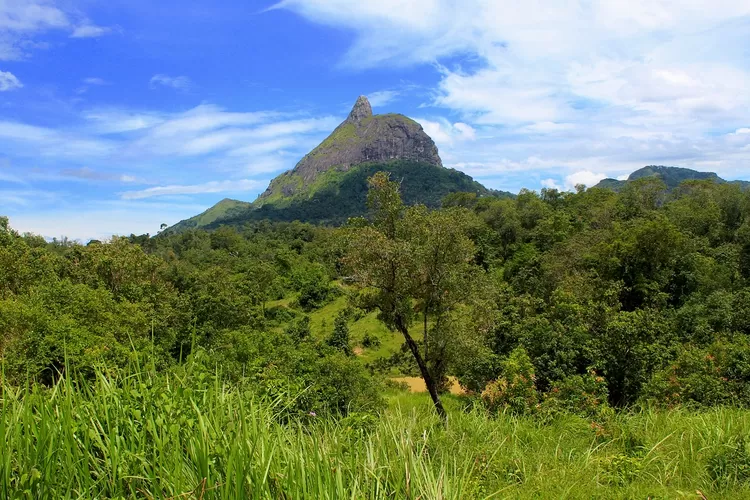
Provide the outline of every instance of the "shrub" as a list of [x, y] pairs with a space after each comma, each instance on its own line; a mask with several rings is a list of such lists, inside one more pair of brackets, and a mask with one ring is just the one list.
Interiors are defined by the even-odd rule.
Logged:
[[[321, 415], [333, 413], [345, 415], [351, 412], [366, 412], [378, 410], [382, 404], [377, 381], [371, 377], [357, 360], [334, 350], [325, 345], [309, 341], [303, 343], [287, 335], [269, 335], [263, 332], [247, 329], [221, 332], [215, 345], [206, 362], [208, 368], [220, 368], [222, 376], [241, 384], [246, 384], [253, 392], [279, 402], [284, 409], [282, 417], [287, 418], [308, 415], [311, 411]], [[303, 331], [308, 324], [304, 319], [300, 321], [299, 329]]]
[[331, 285], [330, 279], [323, 266], [311, 266], [298, 270], [293, 279], [294, 284], [299, 292], [298, 303], [303, 310], [308, 311], [319, 308], [326, 304], [329, 300], [335, 296], [335, 289]]
[[275, 306], [270, 308], [266, 309], [265, 316], [267, 320], [276, 322], [280, 324], [288, 323], [292, 321], [296, 318], [297, 313], [293, 310], [287, 307], [279, 306]]
[[373, 335], [369, 332], [366, 332], [362, 339], [361, 343], [362, 347], [367, 348], [376, 348], [380, 347], [381, 343], [381, 339], [375, 335]]
[[488, 383], [481, 395], [484, 404], [492, 413], [507, 410], [514, 414], [524, 414], [531, 413], [537, 410], [539, 401], [538, 395], [536, 390], [534, 369], [526, 350], [522, 347], [517, 347], [506, 359], [501, 362], [501, 375], [496, 381]]
[[295, 342], [301, 342], [311, 337], [310, 316], [303, 316], [303, 317], [289, 324], [284, 332]]
[[609, 483], [618, 486], [625, 486], [640, 476], [644, 466], [642, 457], [622, 454], [613, 457], [606, 462], [605, 473]]
[[554, 413], [561, 412], [569, 412], [585, 417], [596, 417], [604, 410], [608, 409], [608, 394], [605, 379], [593, 372], [583, 375], [576, 375], [567, 377], [560, 381], [555, 382], [549, 392], [544, 395], [544, 406], [546, 410]]
[[655, 373], [651, 379], [644, 387], [641, 402], [660, 405], [673, 406], [681, 404], [708, 406], [723, 404], [731, 404], [750, 405], [750, 390], [747, 385], [750, 380], [750, 360], [745, 341], [734, 343], [716, 343], [708, 349], [699, 349], [695, 347], [686, 346], [675, 361], [668, 367]]

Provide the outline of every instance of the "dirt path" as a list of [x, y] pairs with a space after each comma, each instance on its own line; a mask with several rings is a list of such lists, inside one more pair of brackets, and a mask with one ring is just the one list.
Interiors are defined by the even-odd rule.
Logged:
[[[395, 377], [390, 380], [401, 383], [405, 383], [408, 385], [410, 392], [418, 393], [427, 392], [427, 389], [424, 380], [420, 377]], [[451, 383], [450, 392], [451, 394], [458, 395], [463, 394], [464, 392], [456, 378], [451, 376], [449, 379]]]

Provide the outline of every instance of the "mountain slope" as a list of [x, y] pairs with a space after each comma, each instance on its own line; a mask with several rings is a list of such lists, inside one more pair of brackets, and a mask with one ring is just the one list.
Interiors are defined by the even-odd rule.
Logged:
[[308, 222], [338, 225], [344, 223], [349, 217], [366, 214], [367, 179], [379, 171], [388, 171], [392, 179], [401, 181], [401, 192], [406, 205], [419, 203], [438, 208], [443, 197], [452, 192], [474, 192], [481, 196], [513, 196], [508, 193], [491, 192], [467, 175], [459, 171], [424, 163], [397, 160], [385, 163], [367, 163], [354, 166], [346, 171], [329, 170], [318, 175], [314, 184], [302, 192], [260, 203], [261, 199], [242, 211], [214, 221], [203, 227], [210, 229], [223, 225], [240, 225], [246, 222], [259, 220], [288, 221], [298, 220]]
[[214, 228], [224, 224], [237, 225], [256, 220], [299, 221], [332, 224], [344, 223], [349, 217], [366, 214], [367, 178], [379, 171], [386, 171], [401, 182], [402, 195], [407, 204], [421, 203], [433, 207], [439, 206], [440, 200], [447, 194], [460, 191], [473, 192], [483, 196], [514, 196], [509, 193], [490, 191], [464, 173], [443, 167], [436, 145], [417, 122], [400, 114], [373, 115], [371, 107], [366, 97], [360, 95], [348, 117], [319, 145], [301, 159], [295, 168], [280, 175], [271, 181], [267, 190], [252, 203], [224, 200], [200, 215], [181, 222], [166, 230], [166, 234], [193, 228]]
[[644, 167], [631, 173], [627, 180], [620, 180], [609, 178], [602, 180], [594, 187], [611, 189], [615, 191], [619, 191], [625, 187], [628, 183], [638, 179], [649, 177], [659, 177], [666, 185], [668, 190], [672, 190], [679, 186], [682, 182], [689, 180], [711, 180], [720, 183], [729, 183], [739, 185], [742, 189], [746, 189], [750, 188], [750, 182], [744, 181], [727, 181], [721, 178], [715, 172], [702, 172], [690, 169], [677, 167], [657, 166], [653, 165]]
[[234, 217], [248, 209], [253, 204], [246, 202], [225, 198], [207, 210], [200, 214], [189, 219], [181, 221], [167, 229], [166, 232], [180, 232], [189, 229], [205, 227], [210, 225], [217, 221]]

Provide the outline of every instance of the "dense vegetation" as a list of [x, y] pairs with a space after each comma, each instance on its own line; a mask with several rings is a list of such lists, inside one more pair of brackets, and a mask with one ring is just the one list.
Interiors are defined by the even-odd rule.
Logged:
[[376, 416], [357, 415], [339, 419], [313, 416], [288, 422], [278, 417], [285, 412], [281, 400], [256, 399], [243, 387], [222, 383], [198, 363], [190, 362], [167, 374], [146, 370], [100, 373], [86, 386], [66, 380], [48, 391], [38, 386], [18, 388], [3, 385], [0, 425], [3, 453], [0, 457], [0, 497], [9, 499], [110, 498], [169, 499], [280, 499], [403, 498], [409, 499], [538, 498], [622, 499], [629, 498], [700, 498], [697, 489], [709, 498], [746, 499], [750, 450], [742, 437], [750, 432], [750, 413], [734, 409], [717, 409], [699, 413], [687, 411], [622, 413], [594, 423], [576, 416], [562, 415], [550, 422], [505, 414], [489, 419], [479, 408], [464, 412], [455, 400], [446, 401], [451, 418], [443, 426], [425, 399], [392, 395], [390, 408]]
[[[165, 498], [211, 485], [216, 496], [294, 498], [312, 496], [397, 497], [478, 497], [493, 494], [589, 497], [671, 496], [698, 488], [740, 498], [748, 493], [750, 450], [745, 443], [750, 397], [750, 194], [731, 184], [692, 180], [671, 191], [653, 176], [630, 182], [619, 193], [597, 188], [570, 193], [522, 191], [514, 200], [456, 192], [445, 197], [439, 210], [401, 204], [397, 184], [380, 175], [370, 179], [371, 217], [354, 219], [339, 229], [292, 222], [259, 222], [207, 231], [197, 230], [151, 238], [146, 235], [80, 245], [17, 234], [0, 218], [0, 351], [3, 379], [0, 433], [18, 451], [2, 457], [0, 477], [6, 492], [29, 486], [28, 496], [139, 496]], [[400, 399], [388, 379], [398, 374], [422, 376], [435, 390], [433, 405], [447, 408], [444, 426], [423, 407], [417, 417], [405, 416], [386, 403]], [[450, 375], [458, 378], [466, 394], [443, 405]]]
[[400, 181], [402, 196], [407, 205], [422, 204], [434, 208], [439, 207], [444, 196], [456, 192], [472, 192], [482, 195], [493, 195], [499, 197], [512, 197], [511, 193], [490, 191], [467, 175], [462, 172], [425, 163], [397, 160], [386, 163], [363, 163], [343, 172], [333, 168], [318, 175], [312, 184], [305, 186], [301, 175], [291, 171], [276, 177], [269, 188], [270, 193], [250, 204], [228, 200], [224, 200], [203, 214], [181, 222], [166, 231], [170, 234], [192, 228], [216, 229], [222, 225], [240, 227], [249, 222], [265, 220], [288, 222], [298, 220], [307, 222], [339, 225], [345, 223], [349, 217], [365, 215], [368, 188], [367, 179], [378, 171], [388, 171], [392, 178]]

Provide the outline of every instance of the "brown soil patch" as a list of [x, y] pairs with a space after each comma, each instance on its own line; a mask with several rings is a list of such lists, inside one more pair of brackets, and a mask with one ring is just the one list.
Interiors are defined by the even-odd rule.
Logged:
[[[426, 384], [421, 377], [395, 377], [390, 380], [401, 383], [405, 383], [408, 385], [410, 392], [416, 393], [427, 392]], [[451, 385], [449, 392], [455, 395], [462, 395], [464, 392], [456, 378], [451, 376], [449, 378]]]
[[360, 356], [364, 353], [364, 349], [361, 347], [358, 346], [353, 348], [353, 353], [358, 356]]

